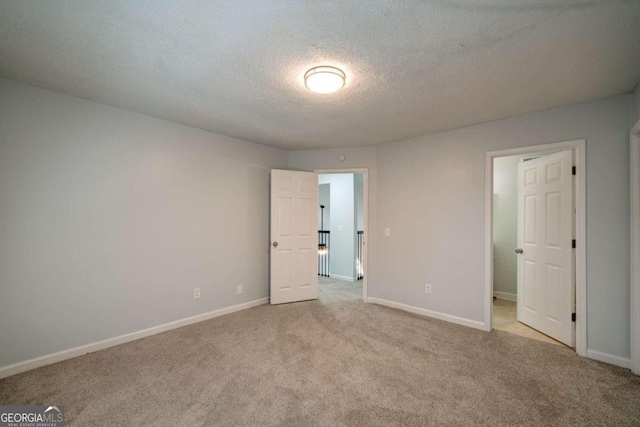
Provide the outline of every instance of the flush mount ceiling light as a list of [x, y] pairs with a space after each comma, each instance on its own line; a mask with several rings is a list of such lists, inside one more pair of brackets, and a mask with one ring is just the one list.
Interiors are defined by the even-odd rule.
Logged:
[[304, 78], [306, 87], [310, 90], [317, 93], [326, 94], [335, 92], [339, 90], [344, 86], [346, 77], [345, 73], [341, 70], [337, 68], [329, 66], [319, 66], [310, 69], [306, 72]]

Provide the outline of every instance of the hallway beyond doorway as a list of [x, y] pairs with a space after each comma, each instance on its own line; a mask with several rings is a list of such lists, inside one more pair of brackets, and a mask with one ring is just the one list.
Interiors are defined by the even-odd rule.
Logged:
[[342, 301], [350, 301], [356, 299], [362, 300], [362, 281], [356, 281], [352, 282], [333, 278], [319, 276], [318, 281], [319, 299], [320, 299], [326, 302], [339, 300]]

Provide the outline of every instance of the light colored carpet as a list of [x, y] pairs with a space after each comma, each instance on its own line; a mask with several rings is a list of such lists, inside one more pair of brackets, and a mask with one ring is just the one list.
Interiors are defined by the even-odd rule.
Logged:
[[493, 304], [493, 328], [508, 333], [560, 346], [565, 346], [564, 344], [553, 339], [522, 323], [517, 320], [517, 302], [509, 301], [498, 299], [494, 299]]
[[627, 370], [582, 358], [569, 349], [496, 331], [488, 333], [375, 305], [362, 303], [360, 284], [323, 280], [318, 301], [272, 306], [265, 305], [168, 332], [0, 380], [0, 404], [63, 404], [70, 425], [280, 425], [284, 426], [319, 425], [485, 425], [491, 426], [538, 425], [640, 425], [640, 379]]

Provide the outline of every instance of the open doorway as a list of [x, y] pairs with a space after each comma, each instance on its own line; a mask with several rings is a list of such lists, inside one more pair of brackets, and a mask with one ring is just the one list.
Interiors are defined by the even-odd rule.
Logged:
[[584, 141], [571, 141], [525, 148], [487, 153], [487, 291], [487, 322], [489, 331], [493, 328], [532, 339], [575, 348], [582, 356], [586, 339], [586, 311], [584, 269], [584, 192]]
[[318, 284], [320, 294], [334, 291], [360, 295], [366, 302], [366, 216], [367, 170], [359, 170], [318, 171], [318, 248]]

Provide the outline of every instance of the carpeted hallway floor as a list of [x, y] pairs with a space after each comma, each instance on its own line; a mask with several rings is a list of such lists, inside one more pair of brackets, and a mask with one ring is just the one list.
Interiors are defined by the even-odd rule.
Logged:
[[500, 332], [488, 333], [384, 307], [361, 302], [360, 284], [323, 280], [318, 301], [275, 306], [265, 305], [168, 332], [0, 380], [0, 404], [64, 404], [68, 425], [181, 425], [349, 425], [353, 426], [392, 425], [582, 425], [640, 425], [640, 379], [627, 370], [582, 358], [569, 349]]

